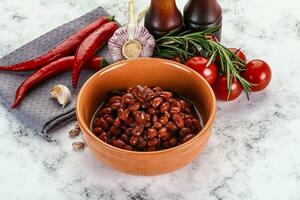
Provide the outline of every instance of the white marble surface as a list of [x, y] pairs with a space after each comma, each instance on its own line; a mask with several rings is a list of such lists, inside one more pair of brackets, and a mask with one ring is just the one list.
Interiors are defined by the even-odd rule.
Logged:
[[[71, 148], [72, 140], [68, 138], [67, 132], [73, 125], [73, 123], [57, 131], [47, 140], [40, 138], [26, 128], [12, 116], [8, 109], [0, 105], [0, 199], [114, 199], [196, 199], [229, 200], [240, 199], [300, 200], [300, 93], [300, 63], [299, 59], [300, 45], [300, 2], [296, 0], [277, 1], [271, 0], [220, 0], [224, 11], [223, 43], [230, 47], [240, 47], [246, 51], [249, 58], [262, 58], [268, 61], [273, 70], [273, 82], [266, 91], [252, 95], [249, 103], [243, 96], [233, 103], [218, 103], [218, 113], [213, 133], [205, 150], [193, 163], [173, 173], [154, 177], [140, 177], [128, 175], [114, 171], [96, 160], [87, 149], [82, 152], [73, 152]], [[126, 7], [125, 0], [26, 0], [0, 0], [0, 57], [4, 55], [44, 33], [101, 5], [114, 14], [119, 21], [126, 22]], [[139, 11], [150, 1], [138, 0]], [[180, 7], [184, 6], [185, 0], [177, 0]]]

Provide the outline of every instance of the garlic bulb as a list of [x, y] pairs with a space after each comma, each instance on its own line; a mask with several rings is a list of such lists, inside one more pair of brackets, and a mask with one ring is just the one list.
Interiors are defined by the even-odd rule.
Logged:
[[69, 102], [70, 104], [71, 98], [71, 93], [70, 91], [66, 86], [62, 85], [55, 85], [52, 89], [50, 95], [51, 93], [51, 97], [57, 100], [60, 105], [62, 105], [63, 109]]
[[140, 57], [151, 57], [155, 46], [155, 39], [148, 31], [145, 27], [137, 26], [137, 23], [135, 19], [134, 12], [134, 0], [129, 0], [129, 11], [130, 15], [129, 20], [129, 25], [119, 28], [109, 40], [108, 45], [109, 51], [113, 61], [115, 62], [126, 59], [130, 59]]

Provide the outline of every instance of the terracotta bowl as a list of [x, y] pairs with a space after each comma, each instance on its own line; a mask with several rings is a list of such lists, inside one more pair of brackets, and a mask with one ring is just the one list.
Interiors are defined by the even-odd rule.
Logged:
[[[77, 118], [85, 139], [90, 150], [99, 160], [117, 170], [131, 174], [142, 175], [157, 175], [173, 171], [182, 167], [188, 164], [198, 156], [208, 141], [210, 135], [216, 112], [216, 102], [214, 94], [207, 82], [199, 75], [194, 71], [181, 64], [167, 60], [150, 58], [143, 58], [115, 63], [93, 75], [85, 84], [82, 88], [78, 96], [76, 113], [77, 113]], [[106, 143], [97, 138], [90, 130], [90, 125], [93, 115], [96, 110], [104, 100], [109, 90], [126, 88], [137, 85], [158, 86], [166, 89], [170, 89], [178, 92], [193, 102], [203, 118], [204, 127], [199, 134], [189, 141], [178, 146], [165, 150], [150, 152], [139, 152], [129, 151], [117, 148]]]

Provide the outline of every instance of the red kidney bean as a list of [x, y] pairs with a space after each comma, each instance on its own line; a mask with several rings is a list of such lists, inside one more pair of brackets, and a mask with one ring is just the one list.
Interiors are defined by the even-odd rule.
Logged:
[[128, 120], [129, 114], [130, 114], [130, 110], [128, 109], [124, 109], [126, 110], [119, 109], [118, 116], [121, 120], [125, 121]]
[[137, 111], [140, 107], [140, 103], [138, 102], [135, 103], [129, 106], [129, 109], [133, 111]]
[[132, 133], [133, 135], [138, 136], [142, 135], [142, 134], [144, 130], [145, 129], [141, 126], [135, 126], [137, 127], [133, 128]]
[[184, 114], [183, 117], [184, 120], [191, 119], [191, 121], [194, 117], [190, 114]]
[[131, 104], [133, 104], [135, 102], [134, 97], [131, 93], [128, 93], [122, 96], [122, 103]]
[[110, 127], [108, 122], [102, 118], [100, 118], [99, 125], [104, 131], [108, 131]]
[[168, 122], [166, 126], [168, 130], [172, 131], [173, 132], [177, 131], [178, 129], [176, 125], [172, 122]]
[[179, 134], [182, 136], [180, 137], [185, 137], [187, 135], [192, 133], [191, 129], [189, 128], [185, 127], [181, 129], [180, 128]]
[[191, 102], [190, 104], [188, 101], [181, 99], [178, 101], [180, 102], [182, 106], [190, 108], [192, 108]]
[[177, 143], [177, 139], [175, 137], [171, 137], [169, 140], [169, 144], [172, 146], [175, 146]]
[[152, 90], [155, 92], [159, 92], [162, 91], [162, 88], [158, 87], [154, 87]]
[[174, 114], [173, 116], [172, 114], [172, 119], [175, 124], [178, 128], [183, 128], [184, 126], [184, 122], [180, 114]]
[[168, 122], [168, 118], [164, 116], [162, 116], [159, 120], [159, 121], [162, 125], [166, 125]]
[[117, 126], [112, 126], [110, 129], [110, 131], [113, 135], [118, 136], [121, 132], [120, 128], [116, 127]]
[[142, 125], [146, 123], [147, 119], [146, 121], [146, 115], [144, 111], [134, 111], [135, 121], [138, 125]]
[[104, 132], [102, 129], [103, 128], [97, 127], [93, 129], [93, 133], [97, 135], [99, 135]]
[[146, 147], [147, 143], [145, 140], [142, 140], [141, 142], [140, 140], [136, 146], [137, 148], [142, 149], [145, 147]]
[[107, 134], [103, 132], [103, 134], [102, 132], [99, 136], [99, 139], [105, 142], [108, 142], [108, 135]]
[[170, 103], [169, 102], [165, 102], [161, 104], [160, 108], [160, 112], [164, 113], [168, 111], [170, 107]]
[[184, 143], [188, 141], [194, 137], [196, 135], [194, 134], [189, 134], [184, 137], [182, 142]]
[[147, 145], [148, 143], [148, 147], [152, 147], [157, 145], [158, 143], [158, 142], [157, 138], [155, 138], [148, 140], [148, 141]]
[[113, 146], [120, 148], [124, 148], [126, 145], [126, 143], [121, 139], [114, 139], [116, 140], [112, 140], [111, 143]]
[[109, 99], [109, 103], [112, 103], [110, 104], [118, 102], [120, 103], [121, 101], [121, 97], [119, 96], [114, 96]]
[[109, 116], [110, 117], [105, 118], [105, 119], [111, 126], [114, 122], [113, 118]]
[[167, 133], [162, 137], [161, 138], [162, 141], [164, 141], [168, 140], [171, 136], [172, 135], [171, 132], [167, 131]]
[[123, 148], [126, 150], [132, 151], [134, 149], [129, 145], [127, 145]]
[[148, 113], [153, 115], [157, 113], [156, 109], [152, 107], [149, 107], [147, 111]]
[[170, 110], [169, 110], [171, 114], [175, 114], [180, 113], [180, 109], [177, 107], [171, 106]]
[[134, 146], [139, 142], [139, 138], [136, 136], [134, 135], [130, 137], [129, 142], [132, 146]]
[[170, 98], [166, 100], [172, 105], [175, 105], [177, 101], [177, 100], [173, 98]]
[[95, 118], [94, 123], [94, 127], [100, 127], [100, 120], [101, 122], [100, 118], [96, 117], [98, 118]]
[[184, 122], [186, 127], [191, 128], [193, 126], [193, 122], [192, 119], [186, 119]]
[[183, 112], [189, 114], [193, 113], [192, 112], [191, 109], [187, 108], [189, 107], [184, 107], [184, 109], [182, 109]]
[[122, 133], [120, 137], [123, 139], [124, 142], [125, 140], [126, 144], [129, 140], [129, 137], [124, 133]]
[[151, 92], [147, 95], [145, 99], [146, 101], [150, 101], [156, 97], [157, 96], [151, 89]]
[[112, 103], [111, 106], [112, 109], [116, 110], [122, 107], [120, 106], [123, 105], [119, 102], [114, 102], [116, 103]]
[[163, 102], [163, 98], [161, 97], [157, 97], [153, 99], [151, 103], [152, 103], [153, 108], [155, 108], [159, 107], [162, 102]]
[[170, 92], [166, 91], [160, 91], [159, 94], [159, 96], [164, 97], [162, 98], [168, 99], [172, 97], [174, 95]]
[[164, 127], [160, 129], [159, 128], [158, 135], [160, 138], [164, 137], [167, 133], [167, 129], [168, 128]]
[[162, 124], [159, 122], [154, 122], [154, 126], [157, 130], [158, 129], [162, 128]]
[[192, 121], [194, 126], [195, 126], [197, 130], [200, 130], [201, 129], [201, 125], [199, 121], [200, 120], [194, 119]]
[[104, 108], [101, 110], [101, 114], [110, 114], [112, 110], [110, 107], [106, 107], [108, 108]]
[[106, 120], [107, 117], [111, 117], [111, 115], [109, 114], [106, 114], [102, 115], [102, 118]]
[[152, 139], [156, 137], [157, 135], [157, 130], [153, 128], [149, 128], [147, 132], [147, 137], [150, 139]]

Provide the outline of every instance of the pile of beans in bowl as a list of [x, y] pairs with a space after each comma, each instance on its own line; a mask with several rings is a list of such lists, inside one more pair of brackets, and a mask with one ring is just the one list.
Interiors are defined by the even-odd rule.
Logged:
[[180, 96], [176, 93], [164, 90], [159, 87], [136, 86], [123, 90], [113, 91], [108, 96], [108, 100], [100, 107], [96, 113], [92, 123], [93, 129], [93, 133], [103, 141], [116, 147], [127, 150], [138, 151], [153, 151], [167, 149], [184, 143], [191, 139], [201, 130], [201, 126], [198, 115], [194, 107], [191, 103]]

